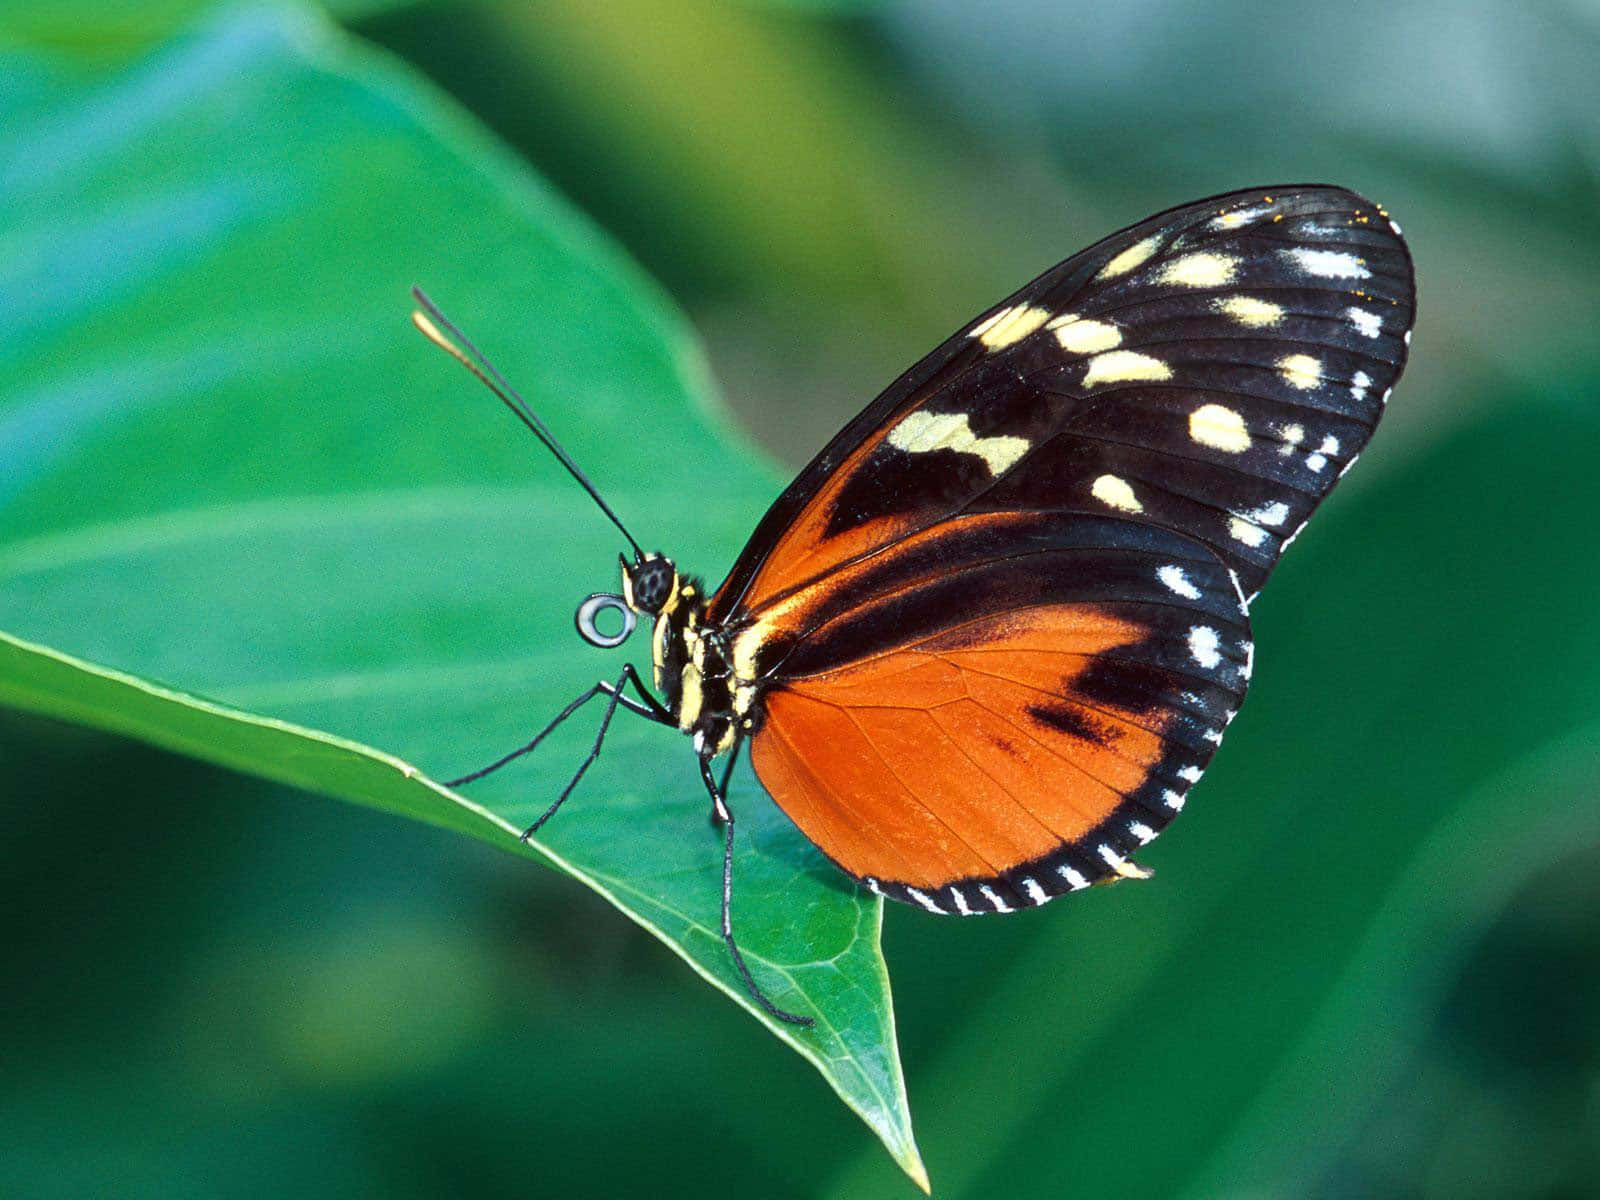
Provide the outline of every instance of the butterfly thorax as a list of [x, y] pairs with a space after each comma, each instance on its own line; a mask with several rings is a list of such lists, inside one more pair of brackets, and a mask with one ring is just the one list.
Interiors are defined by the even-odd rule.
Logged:
[[729, 641], [722, 628], [706, 621], [707, 597], [700, 579], [680, 576], [671, 560], [653, 553], [632, 564], [623, 563], [623, 597], [634, 611], [653, 618], [652, 653], [654, 685], [680, 730], [692, 738], [696, 752], [710, 757], [730, 750], [740, 729], [748, 733], [754, 728], [754, 680], [742, 680], [735, 675]]

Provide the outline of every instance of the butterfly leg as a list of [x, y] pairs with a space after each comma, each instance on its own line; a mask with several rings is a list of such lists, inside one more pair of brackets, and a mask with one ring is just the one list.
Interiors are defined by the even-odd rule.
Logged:
[[[731, 776], [734, 770], [742, 745], [743, 738], [736, 738], [730, 751], [720, 779], [719, 792], [725, 802], [728, 795]], [[710, 815], [710, 822], [713, 828], [718, 828], [723, 824], [718, 807], [714, 802]]]
[[813, 1018], [793, 1014], [779, 1008], [763, 993], [753, 978], [735, 941], [731, 918], [732, 873], [734, 825], [733, 814], [726, 804], [723, 793], [713, 776], [708, 756], [699, 759], [702, 778], [712, 801], [714, 823], [720, 824], [724, 830], [724, 846], [721, 915], [722, 936], [735, 966], [751, 996], [766, 1013], [780, 1021], [808, 1028], [814, 1024]]
[[[572, 701], [530, 741], [485, 767], [459, 778], [445, 782], [444, 786], [454, 788], [477, 780], [505, 766], [533, 750], [562, 723], [595, 697], [606, 694], [609, 698], [594, 744], [589, 754], [557, 799], [521, 836], [526, 839], [539, 829], [561, 806], [599, 754], [607, 731], [618, 706], [661, 723], [672, 723], [670, 714], [643, 685], [631, 663], [626, 665], [615, 683], [601, 680]], [[624, 689], [631, 684], [641, 699], [629, 698]]]

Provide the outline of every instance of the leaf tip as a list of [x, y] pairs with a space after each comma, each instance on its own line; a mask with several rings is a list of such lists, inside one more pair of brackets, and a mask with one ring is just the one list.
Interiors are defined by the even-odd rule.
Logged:
[[913, 1149], [909, 1158], [901, 1162], [902, 1168], [910, 1178], [921, 1190], [926, 1195], [931, 1196], [931, 1183], [926, 1168], [917, 1152]]

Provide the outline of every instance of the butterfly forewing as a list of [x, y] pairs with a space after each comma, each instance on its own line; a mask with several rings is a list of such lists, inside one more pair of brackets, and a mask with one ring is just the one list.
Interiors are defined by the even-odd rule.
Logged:
[[841, 867], [884, 893], [943, 912], [1005, 911], [1132, 870], [1125, 857], [1164, 828], [1209, 760], [1248, 686], [1251, 648], [1246, 607], [1288, 543], [1369, 439], [1404, 361], [1413, 313], [1412, 266], [1398, 230], [1377, 206], [1339, 188], [1295, 187], [1236, 193], [1161, 213], [1065, 261], [980, 317], [905, 374], [830, 443], [774, 504], [706, 613], [731, 637], [733, 672], [761, 701], [748, 727], [756, 770], [781, 806]]
[[954, 515], [1022, 507], [1089, 513], [1122, 512], [1187, 533], [1215, 550], [1254, 595], [1285, 545], [1368, 440], [1404, 359], [1414, 303], [1409, 256], [1396, 230], [1377, 206], [1342, 189], [1309, 187], [1235, 193], [1171, 210], [1114, 235], [1055, 267], [983, 315], [906, 373], [831, 442], [778, 499], [712, 602], [712, 620], [758, 611], [797, 586]]

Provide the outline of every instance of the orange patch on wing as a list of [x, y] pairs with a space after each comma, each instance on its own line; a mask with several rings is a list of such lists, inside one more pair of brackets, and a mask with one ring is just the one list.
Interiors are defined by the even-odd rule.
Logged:
[[1158, 721], [1074, 698], [1072, 683], [1101, 654], [1141, 640], [1144, 628], [1086, 605], [1056, 605], [986, 619], [825, 675], [789, 681], [766, 697], [766, 720], [752, 742], [752, 762], [771, 795], [808, 837], [847, 872], [931, 890], [965, 876], [994, 876], [1079, 838], [1104, 820], [1146, 777], [1165, 752]]
[[[932, 543], [948, 540], [954, 531], [1020, 525], [1031, 519], [1028, 513], [1000, 512], [958, 517], [904, 537], [871, 556], [852, 561], [845, 544], [861, 543], [863, 555], [877, 538], [878, 522], [837, 536], [827, 543], [829, 563], [820, 577], [816, 570], [800, 567], [784, 572], [784, 578], [794, 577], [803, 586], [785, 585], [784, 589], [769, 589], [764, 581], [759, 588], [762, 597], [758, 602], [755, 587], [741, 605], [756, 614], [754, 620], [769, 627], [769, 633], [781, 630], [799, 634], [824, 631], [830, 621], [848, 618], [849, 613], [837, 613], [837, 596], [874, 572], [892, 568], [896, 561], [916, 555]], [[922, 586], [921, 576], [871, 596], [864, 604], [879, 603], [904, 590]], [[825, 620], [821, 614], [835, 614]]]

